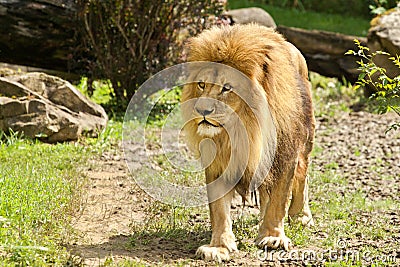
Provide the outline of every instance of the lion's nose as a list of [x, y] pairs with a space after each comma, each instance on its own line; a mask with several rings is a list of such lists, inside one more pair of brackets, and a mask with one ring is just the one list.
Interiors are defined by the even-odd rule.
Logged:
[[201, 115], [204, 116], [206, 116], [214, 112], [214, 108], [202, 109], [204, 108], [195, 107], [196, 112]]

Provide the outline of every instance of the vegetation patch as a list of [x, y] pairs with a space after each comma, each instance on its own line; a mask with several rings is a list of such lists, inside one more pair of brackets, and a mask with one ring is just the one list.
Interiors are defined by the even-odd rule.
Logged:
[[30, 140], [22, 139], [15, 132], [7, 136], [0, 132], [0, 261], [7, 265], [29, 266], [60, 265], [68, 261], [68, 253], [62, 245], [66, 243], [73, 232], [70, 223], [71, 218], [79, 207], [81, 199], [81, 187], [86, 181], [85, 177], [81, 172], [89, 154], [86, 147], [75, 144], [60, 144], [50, 145]]

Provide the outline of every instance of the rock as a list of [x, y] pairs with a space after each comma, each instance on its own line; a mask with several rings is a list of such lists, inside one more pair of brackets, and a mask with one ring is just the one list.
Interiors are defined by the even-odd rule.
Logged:
[[59, 142], [73, 140], [77, 140], [83, 133], [95, 136], [106, 126], [108, 118], [104, 110], [101, 106], [90, 101], [68, 82], [57, 77], [48, 75], [43, 73], [29, 73], [20, 75], [14, 75], [6, 77], [0, 77], [0, 130], [7, 131], [11, 129], [14, 131], [23, 132], [24, 135], [31, 138], [38, 138], [44, 141], [51, 142]]
[[[371, 52], [380, 51], [384, 51], [389, 53], [393, 56], [400, 55], [400, 8], [398, 7], [390, 10], [375, 18], [371, 22], [371, 26], [368, 32], [367, 41], [368, 46], [371, 50]], [[375, 57], [374, 63], [379, 66], [385, 68], [389, 77], [393, 78], [396, 76], [400, 75], [400, 69], [392, 63], [392, 61], [388, 59], [388, 56], [383, 55], [379, 55]]]
[[229, 24], [232, 25], [236, 23], [242, 24], [246, 24], [254, 22], [267, 27], [276, 28], [276, 25], [273, 19], [269, 13], [262, 9], [257, 7], [252, 7], [250, 8], [244, 8], [231, 10], [224, 12], [222, 16], [222, 20], [226, 20], [225, 24]]
[[71, 63], [71, 56], [72, 52], [78, 54], [83, 52], [79, 43], [78, 38], [74, 37], [77, 26], [77, 1], [43, 0], [38, 1], [14, 0], [9, 1], [0, 1], [0, 45], [1, 49], [0, 58], [0, 62], [4, 62], [21, 65], [26, 65], [48, 69], [71, 72], [82, 67]]

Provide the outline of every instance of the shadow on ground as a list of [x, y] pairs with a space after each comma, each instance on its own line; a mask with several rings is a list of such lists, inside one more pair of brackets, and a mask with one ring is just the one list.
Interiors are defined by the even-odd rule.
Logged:
[[[211, 236], [211, 231], [197, 231], [195, 232], [180, 228], [173, 229], [135, 232], [130, 235], [118, 235], [110, 237], [108, 241], [100, 244], [86, 245], [73, 245], [68, 249], [76, 256], [75, 262], [80, 262], [86, 266], [97, 266], [103, 264], [107, 259], [114, 260], [119, 260], [123, 259], [132, 260], [149, 264], [154, 264], [162, 262], [169, 263], [180, 261], [191, 260], [196, 258], [195, 253], [199, 245], [209, 243]], [[103, 262], [99, 262], [101, 258]]]

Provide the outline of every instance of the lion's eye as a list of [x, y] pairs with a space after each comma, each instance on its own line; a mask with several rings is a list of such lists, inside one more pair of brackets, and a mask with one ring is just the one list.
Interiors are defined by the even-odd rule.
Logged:
[[223, 85], [222, 92], [227, 92], [232, 90], [234, 88], [229, 84], [227, 83]]
[[198, 86], [202, 91], [205, 87], [205, 83], [201, 81], [199, 83], [198, 81]]

